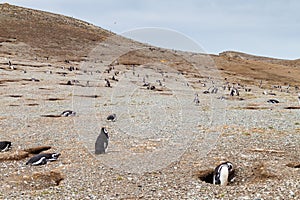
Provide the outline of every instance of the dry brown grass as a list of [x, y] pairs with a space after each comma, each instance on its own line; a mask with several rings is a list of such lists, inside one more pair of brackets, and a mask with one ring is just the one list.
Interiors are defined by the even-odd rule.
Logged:
[[27, 158], [29, 155], [29, 153], [25, 151], [17, 151], [13, 152], [9, 151], [7, 152], [1, 153], [0, 156], [0, 161], [6, 161], [17, 160], [21, 160]]
[[34, 147], [26, 149], [24, 149], [24, 151], [29, 153], [32, 154], [38, 154], [43, 151], [45, 151], [51, 149], [51, 146], [37, 146], [39, 147]]
[[64, 176], [60, 171], [56, 170], [50, 170], [52, 171], [40, 172], [36, 172], [20, 175], [13, 175], [7, 178], [7, 185], [11, 187], [16, 187], [24, 189], [28, 189], [32, 190], [33, 189], [42, 189], [55, 186], [58, 186], [63, 179], [64, 181]]

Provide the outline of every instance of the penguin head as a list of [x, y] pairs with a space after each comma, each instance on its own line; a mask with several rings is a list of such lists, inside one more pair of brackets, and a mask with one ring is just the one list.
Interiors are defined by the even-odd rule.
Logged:
[[57, 158], [62, 154], [58, 153], [52, 153], [51, 157], [52, 155], [52, 158], [58, 159]]
[[101, 132], [103, 132], [106, 136], [109, 140], [109, 137], [107, 129], [104, 127], [102, 127]]
[[233, 171], [233, 164], [232, 163], [227, 161], [227, 162], [224, 163], [225, 165], [226, 163], [229, 171]]

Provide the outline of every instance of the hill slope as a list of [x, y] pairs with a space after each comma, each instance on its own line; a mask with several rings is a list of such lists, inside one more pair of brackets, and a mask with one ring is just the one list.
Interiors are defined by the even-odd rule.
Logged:
[[[44, 57], [60, 57], [64, 56], [67, 60], [71, 57], [81, 57], [86, 55], [91, 49], [91, 47], [104, 40], [108, 37], [113, 35], [113, 34], [103, 29], [94, 26], [88, 23], [72, 18], [46, 12], [23, 8], [7, 4], [1, 4], [0, 7], [0, 40], [2, 47], [5, 42], [17, 46], [15, 45], [25, 44], [27, 48], [22, 48], [26, 51], [19, 51], [18, 56], [26, 55], [26, 54]], [[14, 54], [15, 49], [11, 51], [11, 49], [6, 51], [2, 48], [0, 54]]]
[[[52, 59], [55, 57], [56, 61], [71, 60], [80, 61], [84, 59], [96, 45], [110, 37], [115, 36], [115, 34], [85, 22], [72, 18], [46, 12], [23, 8], [7, 4], [0, 4], [0, 15], [0, 46], [0, 54], [4, 56], [22, 56], [28, 59], [39, 59], [40, 57]], [[234, 82], [242, 81], [246, 84], [258, 84], [261, 80], [269, 82], [271, 84], [299, 85], [300, 81], [300, 60], [285, 60], [255, 56], [237, 52], [224, 52], [217, 55], [211, 55], [224, 77]], [[169, 50], [160, 51], [159, 50], [155, 52], [155, 60], [172, 59], [175, 55]], [[136, 51], [123, 56], [123, 60], [130, 60], [133, 64], [137, 53]], [[130, 47], [135, 42], [130, 40], [126, 40], [121, 44]], [[189, 64], [183, 66], [190, 68]], [[142, 59], [138, 55], [137, 60]], [[146, 58], [149, 62], [149, 57]]]

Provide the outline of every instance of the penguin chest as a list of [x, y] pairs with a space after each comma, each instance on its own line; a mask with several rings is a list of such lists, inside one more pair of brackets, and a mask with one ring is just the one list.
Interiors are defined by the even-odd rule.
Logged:
[[228, 181], [229, 171], [227, 167], [223, 167], [220, 169], [219, 176], [220, 185], [225, 185], [223, 186], [227, 185]]

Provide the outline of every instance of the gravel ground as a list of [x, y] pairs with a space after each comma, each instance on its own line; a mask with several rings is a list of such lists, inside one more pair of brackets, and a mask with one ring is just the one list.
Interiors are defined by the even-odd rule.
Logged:
[[[0, 199], [78, 199], [300, 199], [299, 169], [300, 131], [300, 109], [285, 109], [289, 106], [298, 106], [295, 90], [288, 93], [276, 91], [276, 97], [262, 94], [265, 89], [253, 86], [251, 92], [245, 92], [240, 88], [240, 96], [229, 97], [229, 91], [220, 88], [226, 84], [223, 77], [216, 70], [209, 59], [200, 55], [179, 52], [181, 58], [191, 58], [189, 62], [199, 73], [199, 77], [195, 76], [195, 72], [183, 72], [178, 68], [171, 67], [168, 61], [154, 59], [138, 66], [126, 65], [118, 62], [118, 58], [138, 47], [122, 45], [122, 40], [118, 38], [119, 42], [106, 41], [93, 50], [85, 63], [35, 62], [29, 59], [15, 59], [13, 63], [19, 63], [14, 71], [6, 65], [7, 59], [1, 57], [0, 82], [1, 93], [0, 122], [1, 140], [9, 140], [13, 142], [13, 150], [0, 154], [1, 158], [19, 152], [26, 148], [47, 145], [53, 147], [49, 152], [61, 152], [61, 157], [56, 161], [43, 166], [30, 167], [25, 165], [27, 159], [4, 161], [0, 159], [1, 180]], [[210, 171], [221, 162], [227, 160], [233, 162], [236, 169], [236, 178], [234, 182], [225, 187], [216, 186], [201, 180], [203, 171]], [[94, 143], [102, 126], [106, 126], [110, 134], [110, 141], [107, 154], [94, 156]], [[75, 117], [42, 117], [42, 115], [57, 114], [70, 108], [78, 113]], [[212, 85], [219, 86], [218, 94], [203, 94]], [[106, 122], [106, 116], [112, 113], [117, 113], [117, 122]], [[110, 80], [112, 88], [104, 87], [106, 78], [111, 79], [114, 74], [118, 81]], [[157, 88], [149, 91], [143, 84], [143, 79]], [[276, 98], [281, 102], [275, 105], [266, 102], [271, 98]], [[201, 104], [197, 105], [192, 102], [197, 92]], [[79, 69], [74, 71], [68, 69], [71, 64]], [[78, 81], [71, 85], [65, 84], [73, 79]], [[202, 68], [209, 65], [211, 70]], [[110, 66], [111, 72], [105, 72]], [[34, 82], [32, 78], [40, 80]]]

